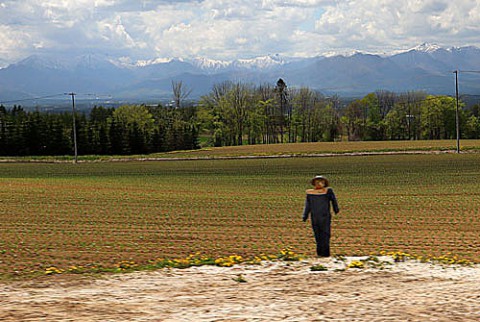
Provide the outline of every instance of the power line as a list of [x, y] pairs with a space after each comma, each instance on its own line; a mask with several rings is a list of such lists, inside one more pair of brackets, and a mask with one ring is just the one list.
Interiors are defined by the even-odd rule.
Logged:
[[407, 102], [400, 100], [403, 98], [399, 98], [399, 101], [394, 103], [395, 104], [404, 105], [413, 105], [430, 101], [438, 100], [440, 98], [445, 97], [452, 98], [451, 96], [445, 95], [433, 95], [432, 97], [428, 97], [423, 99], [417, 99], [413, 98], [413, 101]]
[[[45, 96], [30, 98], [6, 101], [1, 101], [0, 104], [8, 104], [21, 102], [30, 101], [40, 100], [45, 99], [63, 96], [68, 95], [70, 95], [70, 93], [63, 93], [59, 94], [54, 94]], [[112, 98], [112, 96], [108, 94], [102, 94], [88, 93], [85, 93], [81, 94], [74, 94], [77, 96], [94, 96], [96, 100], [101, 98], [99, 97], [103, 97]]]
[[63, 93], [61, 94], [57, 94], [45, 96], [32, 98], [21, 99], [8, 101], [4, 101], [0, 102], [0, 104], [7, 104], [20, 102], [29, 101], [39, 100], [44, 99], [63, 96], [66, 95]]
[[458, 70], [459, 73], [480, 73], [480, 71], [476, 70]]

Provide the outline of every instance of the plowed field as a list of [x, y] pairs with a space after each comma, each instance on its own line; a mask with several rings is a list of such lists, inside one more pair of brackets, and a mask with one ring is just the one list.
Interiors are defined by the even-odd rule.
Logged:
[[314, 256], [314, 240], [309, 224], [300, 220], [310, 176], [322, 174], [330, 178], [342, 212], [333, 221], [332, 254], [359, 255], [389, 251], [401, 251], [430, 256], [450, 255], [480, 263], [480, 154], [407, 155], [241, 160], [222, 160], [61, 164], [8, 163], [0, 165], [0, 274], [4, 277], [41, 273], [51, 265], [63, 270], [73, 266], [90, 267], [116, 267], [121, 261], [131, 261], [140, 264], [159, 258], [181, 258], [197, 252], [211, 256], [238, 254], [246, 257], [263, 254], [275, 254], [289, 245], [298, 253]]

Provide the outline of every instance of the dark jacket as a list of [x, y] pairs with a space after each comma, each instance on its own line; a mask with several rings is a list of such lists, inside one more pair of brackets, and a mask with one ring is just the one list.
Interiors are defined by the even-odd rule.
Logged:
[[311, 213], [311, 219], [312, 225], [317, 226], [321, 226], [329, 223], [331, 219], [331, 205], [336, 215], [339, 211], [339, 208], [335, 194], [331, 188], [327, 188], [327, 193], [323, 194], [319, 194], [313, 189], [307, 191], [307, 193], [303, 215], [303, 220], [306, 221]]

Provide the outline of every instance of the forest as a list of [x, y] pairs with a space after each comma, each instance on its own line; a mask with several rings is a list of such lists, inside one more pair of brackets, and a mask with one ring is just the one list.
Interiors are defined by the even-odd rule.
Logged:
[[[380, 90], [344, 104], [339, 96], [326, 96], [307, 87], [290, 88], [281, 78], [274, 84], [255, 85], [228, 81], [214, 85], [210, 93], [195, 102], [187, 100], [190, 90], [180, 82], [172, 82], [173, 102], [166, 105], [123, 105], [116, 108], [97, 106], [86, 112], [62, 113], [28, 111], [20, 106], [6, 107], [0, 104], [0, 156], [48, 155], [72, 155], [74, 132], [78, 143], [78, 153], [84, 155], [116, 155], [139, 154], [196, 149], [202, 146], [229, 146], [236, 145], [331, 141], [406, 140], [455, 139], [456, 135], [456, 115], [457, 103], [454, 97], [433, 95], [418, 91], [401, 93]], [[469, 108], [460, 100], [458, 104], [458, 121], [461, 139], [480, 139], [480, 103]]]
[[[186, 150], [198, 148], [198, 133], [194, 121], [196, 113], [194, 107], [188, 107], [180, 109], [160, 106], [154, 107], [147, 107], [143, 105], [125, 105], [115, 108], [93, 107], [89, 113], [75, 113], [75, 125], [78, 149], [78, 153], [84, 155], [117, 155], [140, 154], [178, 150]], [[10, 109], [0, 106], [0, 155], [8, 156], [47, 155], [68, 155], [73, 153], [73, 114], [68, 112], [56, 113], [50, 113], [35, 111], [26, 111], [22, 108], [17, 106]]]

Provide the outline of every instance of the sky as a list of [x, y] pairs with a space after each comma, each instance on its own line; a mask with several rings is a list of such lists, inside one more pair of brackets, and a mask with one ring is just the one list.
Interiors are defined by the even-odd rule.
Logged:
[[0, 65], [13, 63], [34, 54], [48, 53], [68, 56], [89, 53], [104, 54], [133, 61], [160, 58], [187, 58], [202, 57], [221, 60], [245, 59], [272, 54], [278, 54], [289, 57], [308, 57], [330, 54], [341, 54], [356, 51], [372, 53], [385, 53], [412, 48], [425, 42], [447, 47], [472, 45], [480, 47], [480, 0], [267, 0], [182, 0], [176, 1], [156, 0], [0, 0]]

